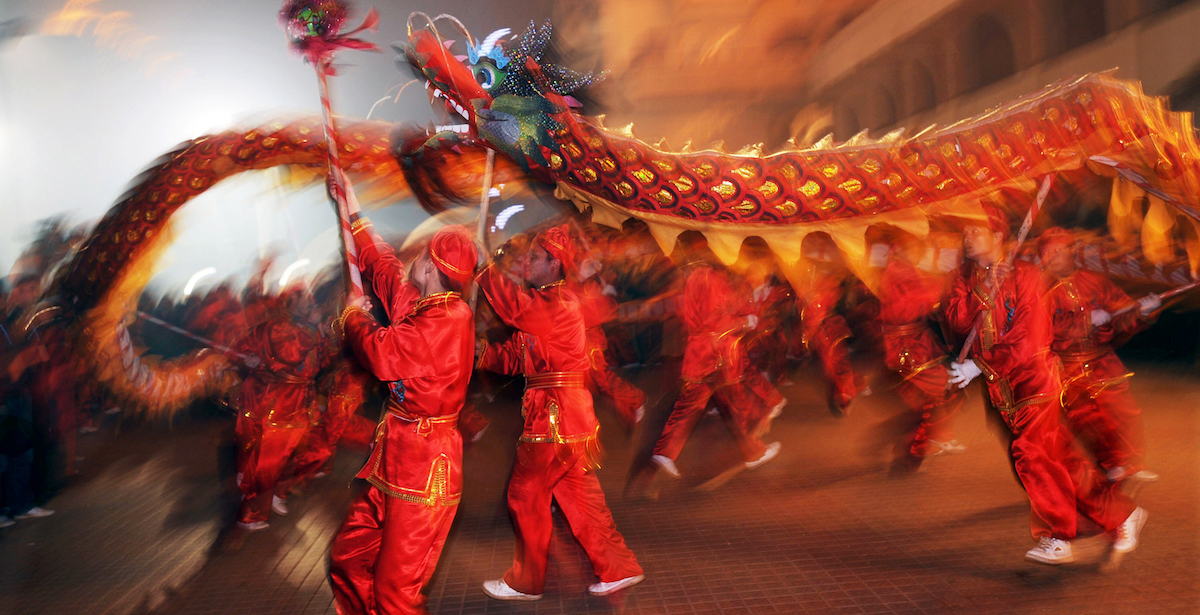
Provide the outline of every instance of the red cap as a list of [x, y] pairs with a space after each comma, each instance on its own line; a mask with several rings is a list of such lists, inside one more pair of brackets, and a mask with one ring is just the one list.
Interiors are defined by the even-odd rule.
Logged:
[[562, 263], [564, 270], [564, 274], [569, 270], [573, 270], [575, 251], [575, 245], [568, 231], [567, 224], [549, 228], [538, 234], [536, 240], [551, 256]]
[[469, 232], [465, 227], [458, 225], [451, 225], [442, 228], [434, 235], [429, 245], [430, 257], [436, 267], [450, 279], [464, 285], [472, 279], [478, 259], [478, 252]]
[[1011, 234], [1012, 230], [1010, 221], [1008, 216], [1000, 206], [988, 201], [982, 201], [981, 206], [987, 218], [987, 227], [996, 232], [1001, 232], [1007, 237]]
[[1060, 227], [1053, 227], [1043, 232], [1039, 237], [1037, 243], [1037, 248], [1039, 253], [1044, 252], [1047, 247], [1054, 244], [1058, 244], [1070, 246], [1075, 244], [1076, 239], [1072, 232]]

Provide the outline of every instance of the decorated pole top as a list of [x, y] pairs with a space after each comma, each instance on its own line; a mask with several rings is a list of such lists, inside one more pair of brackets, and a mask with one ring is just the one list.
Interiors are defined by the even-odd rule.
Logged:
[[288, 0], [280, 11], [280, 22], [285, 31], [292, 49], [305, 56], [308, 61], [318, 67], [327, 68], [335, 52], [340, 49], [379, 50], [373, 43], [350, 36], [365, 30], [375, 30], [379, 20], [378, 13], [373, 7], [358, 27], [344, 34], [340, 32], [347, 19], [349, 10], [347, 3], [340, 0]]

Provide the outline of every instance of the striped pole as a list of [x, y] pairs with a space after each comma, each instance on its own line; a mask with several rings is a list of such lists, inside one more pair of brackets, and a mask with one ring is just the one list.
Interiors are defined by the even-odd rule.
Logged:
[[339, 150], [328, 89], [327, 78], [328, 60], [313, 63], [317, 74], [323, 115], [329, 173], [329, 185], [337, 206], [343, 251], [348, 274], [347, 289], [351, 295], [360, 295], [364, 293], [358, 262], [358, 258], [349, 217], [347, 195], [353, 188], [347, 184], [340, 162]]

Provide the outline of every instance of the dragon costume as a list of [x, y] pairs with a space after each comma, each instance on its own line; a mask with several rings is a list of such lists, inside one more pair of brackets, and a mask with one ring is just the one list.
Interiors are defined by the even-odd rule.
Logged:
[[[599, 117], [580, 116], [570, 92], [591, 84], [596, 78], [542, 61], [552, 31], [548, 23], [511, 38], [505, 30], [477, 42], [465, 29], [467, 54], [459, 61], [427, 17], [413, 14], [408, 41], [399, 48], [448, 111], [466, 119], [467, 130], [430, 135], [414, 127], [339, 118], [337, 125], [343, 163], [364, 203], [416, 196], [479, 202], [486, 147], [498, 152], [493, 183], [516, 182], [530, 178], [553, 185], [556, 196], [591, 214], [592, 221], [616, 227], [629, 218], [643, 220], [666, 252], [687, 229], [702, 232], [719, 258], [732, 263], [746, 237], [760, 236], [785, 264], [798, 261], [802, 237], [817, 230], [829, 233], [851, 262], [864, 260], [863, 234], [869, 226], [885, 222], [924, 236], [931, 214], [973, 215], [980, 197], [1000, 190], [1032, 192], [1040, 176], [1089, 168], [1114, 179], [1109, 221], [1115, 237], [1136, 241], [1139, 230], [1148, 260], [1172, 258], [1174, 236], [1185, 237], [1193, 272], [1200, 263], [1199, 232], [1176, 232], [1179, 217], [1197, 228], [1196, 195], [1200, 193], [1200, 152], [1189, 114], [1171, 113], [1163, 100], [1144, 96], [1139, 85], [1102, 74], [1068, 80], [947, 128], [930, 128], [908, 137], [899, 129], [875, 141], [862, 134], [836, 145], [830, 136], [810, 147], [763, 154], [759, 145], [731, 153], [715, 148], [673, 151], [635, 139], [631, 127], [610, 130]], [[187, 201], [234, 174], [277, 166], [322, 169], [326, 158], [319, 119], [303, 118], [217, 134], [187, 143], [152, 167], [106, 215], [54, 283], [52, 301], [75, 323], [72, 329], [90, 369], [111, 388], [153, 410], [168, 410], [223, 387], [230, 360], [214, 352], [149, 366], [136, 356], [124, 327], [162, 249], [169, 244], [168, 220]], [[427, 27], [413, 29], [413, 20], [424, 17]], [[1137, 201], [1144, 197], [1150, 203], [1145, 213]]]

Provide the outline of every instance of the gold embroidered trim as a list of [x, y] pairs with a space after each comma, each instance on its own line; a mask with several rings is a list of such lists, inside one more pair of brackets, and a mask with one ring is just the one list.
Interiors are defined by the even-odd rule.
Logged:
[[353, 305], [347, 305], [340, 314], [331, 324], [331, 329], [334, 335], [340, 339], [344, 337], [344, 323], [346, 318], [350, 313], [355, 311], [360, 312], [369, 317], [374, 318], [366, 310], [359, 306]]
[[431, 250], [430, 251], [430, 255], [437, 264], [450, 271], [458, 275], [465, 275], [470, 273], [466, 271], [454, 266], [440, 257]]
[[461, 293], [454, 291], [449, 291], [438, 293], [423, 297], [415, 302], [410, 314], [414, 314], [426, 308], [445, 304], [456, 299], [461, 299]]
[[354, 221], [351, 226], [352, 235], [356, 235], [362, 230], [374, 226], [368, 218], [363, 217]]
[[989, 311], [995, 308], [995, 303], [982, 282], [975, 286], [972, 292], [986, 307]]
[[378, 471], [383, 455], [377, 455], [376, 460], [369, 477], [368, 482], [390, 497], [413, 503], [426, 505], [430, 507], [441, 506], [457, 506], [461, 500], [461, 492], [455, 493], [448, 493], [448, 457], [443, 453], [432, 463], [424, 492], [391, 484], [384, 480], [380, 475]]
[[908, 373], [902, 378], [906, 381], [929, 369], [943, 366], [943, 363], [946, 357], [945, 356], [941, 356], [926, 363], [912, 368], [903, 368], [897, 371], [902, 373], [906, 372]]
[[569, 371], [567, 372], [548, 372], [530, 375], [526, 375], [526, 390], [532, 389], [553, 388], [584, 388], [586, 384], [584, 372]]

